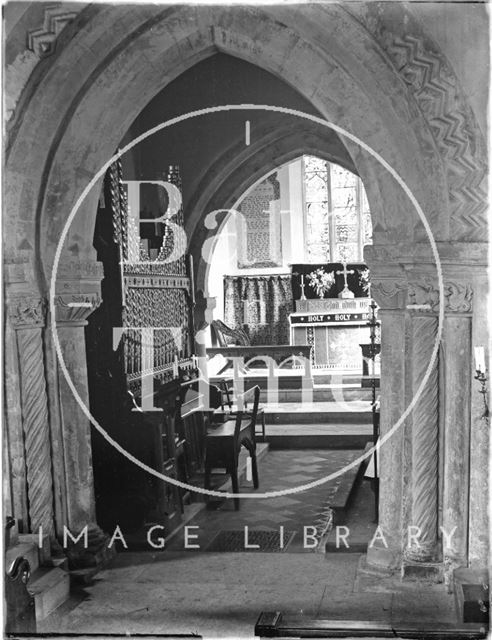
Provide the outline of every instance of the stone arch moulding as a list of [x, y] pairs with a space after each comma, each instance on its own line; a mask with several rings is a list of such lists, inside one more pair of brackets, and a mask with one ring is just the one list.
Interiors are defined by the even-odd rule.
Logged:
[[[348, 22], [354, 37], [349, 51], [336, 32], [340, 20], [347, 29], [347, 15], [334, 5], [309, 8], [301, 21], [297, 15], [283, 15], [283, 22], [274, 17], [272, 8], [228, 8], [183, 6], [162, 11], [150, 6], [132, 10], [123, 7], [102, 5], [97, 12], [93, 7], [85, 23], [83, 10], [79, 17], [85, 27], [76, 31], [69, 48], [61, 48], [49, 59], [51, 66], [25, 106], [14, 129], [7, 162], [7, 209], [12, 216], [6, 223], [7, 236], [12, 243], [25, 240], [37, 248], [44, 289], [50, 274], [55, 247], [66, 219], [76, 199], [91, 178], [109, 158], [136, 116], [155, 94], [186, 69], [202, 59], [218, 51], [242, 58], [267, 70], [297, 89], [327, 119], [338, 123], [378, 150], [406, 180], [427, 212], [437, 235], [445, 240], [448, 227], [446, 180], [431, 132], [423, 116], [412, 112], [406, 87], [388, 61], [383, 64], [370, 35], [355, 19]], [[73, 225], [67, 243], [74, 260], [93, 259], [92, 236], [98, 194], [93, 191]], [[325, 34], [322, 41], [310, 29], [314, 21]], [[402, 216], [401, 206], [388, 207], [389, 215]], [[383, 185], [386, 179], [377, 170], [372, 177]], [[362, 71], [356, 54], [359, 48], [366, 65]], [[363, 168], [365, 159], [354, 155], [356, 165]], [[31, 145], [29, 154], [24, 153], [27, 139]], [[106, 29], [117, 21], [120, 29]]]
[[[387, 51], [362, 23], [334, 4], [313, 4], [293, 11], [288, 7], [242, 7], [180, 6], [176, 7], [95, 5], [82, 10], [70, 25], [70, 46], [64, 46], [63, 31], [53, 54], [42, 61], [42, 82], [36, 71], [25, 90], [12, 126], [6, 164], [5, 219], [6, 250], [18, 255], [36, 249], [35, 270], [42, 296], [46, 294], [56, 245], [72, 207], [87, 184], [113, 153], [137, 115], [160, 90], [191, 66], [218, 51], [241, 58], [272, 73], [296, 89], [324, 117], [350, 131], [380, 153], [405, 180], [426, 213], [437, 240], [450, 241], [449, 160], [446, 156], [455, 143], [453, 136], [467, 129], [458, 103], [443, 99], [446, 109], [431, 121]], [[94, 520], [90, 455], [86, 456], [84, 468], [75, 463], [82, 446], [90, 453], [90, 434], [86, 418], [77, 416], [77, 409], [61, 378], [56, 380], [56, 366], [46, 366], [49, 410], [52, 431], [63, 433], [63, 444], [74, 442], [65, 457], [68, 492], [66, 505], [56, 507], [57, 514], [69, 512], [68, 525]], [[405, 356], [400, 347], [406, 319], [401, 311], [406, 294], [403, 274], [383, 274], [381, 288], [393, 285], [384, 310], [388, 320], [383, 357], [395, 358], [391, 379], [385, 379], [387, 406], [381, 410], [388, 424], [403, 412]], [[82, 208], [70, 232], [65, 253], [69, 254], [62, 285], [74, 285], [69, 291], [97, 298], [100, 274], [92, 245], [98, 194], [95, 189]], [[382, 238], [386, 229], [402, 230], [409, 209], [387, 176], [352, 145], [346, 145], [355, 167], [368, 188], [371, 209], [379, 190], [386, 210], [376, 212], [381, 216]], [[384, 465], [386, 477], [382, 484], [382, 518], [389, 526], [390, 539], [398, 540], [402, 529], [398, 510], [403, 495], [400, 458], [401, 442], [397, 437]], [[60, 320], [75, 363], [83, 362], [83, 322], [66, 316]], [[47, 337], [36, 339], [36, 351], [53, 365], [55, 351]], [[399, 48], [408, 52], [408, 66], [419, 69], [425, 53], [407, 43]], [[389, 249], [381, 271], [401, 261], [401, 253]], [[473, 231], [465, 239], [476, 239], [478, 224], [474, 217], [461, 225]], [[401, 550], [399, 541], [387, 554], [391, 563]], [[79, 367], [79, 381], [84, 390], [87, 384], [85, 367]], [[26, 279], [13, 278], [11, 288], [20, 288]], [[379, 557], [386, 562], [383, 548], [371, 560], [376, 564]], [[448, 247], [449, 263], [454, 259], [454, 246]], [[198, 221], [207, 212], [197, 206]], [[437, 73], [440, 65], [434, 64], [431, 72]], [[70, 436], [76, 432], [83, 441]], [[471, 162], [465, 153], [463, 163]]]
[[443, 159], [446, 173], [449, 193], [449, 225], [454, 239], [469, 241], [481, 241], [487, 222], [487, 147], [486, 140], [464, 92], [449, 62], [441, 52], [437, 43], [432, 41], [421, 22], [414, 14], [412, 6], [400, 7], [401, 12], [398, 20], [394, 18], [392, 6], [377, 7], [374, 3], [360, 3], [356, 5], [344, 5], [344, 10], [359, 20], [375, 38], [400, 75], [431, 129], [439, 153]]

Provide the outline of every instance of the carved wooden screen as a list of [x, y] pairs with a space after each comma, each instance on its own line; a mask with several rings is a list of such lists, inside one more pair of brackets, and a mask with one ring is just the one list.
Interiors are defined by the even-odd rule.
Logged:
[[[124, 332], [122, 339], [125, 369], [128, 387], [135, 393], [139, 394], [142, 373], [152, 375], [150, 362], [142, 362], [142, 331], [137, 328], [153, 328], [153, 375], [163, 381], [172, 379], [176, 356], [180, 367], [189, 367], [192, 348], [190, 282], [187, 271], [186, 247], [179, 247], [179, 257], [174, 261], [165, 262], [172, 252], [176, 242], [180, 242], [168, 225], [164, 226], [161, 250], [149, 249], [145, 241], [138, 240], [139, 256], [132, 255], [136, 243], [129, 242], [133, 234], [139, 237], [137, 225], [128, 214], [127, 196], [122, 180], [121, 162], [117, 161], [109, 170], [106, 177], [106, 192], [111, 200], [114, 240], [119, 247], [120, 254], [122, 287], [122, 317], [123, 327], [133, 327]], [[178, 167], [170, 167], [166, 182], [174, 184], [182, 191]], [[173, 221], [183, 229], [183, 212], [181, 207]]]

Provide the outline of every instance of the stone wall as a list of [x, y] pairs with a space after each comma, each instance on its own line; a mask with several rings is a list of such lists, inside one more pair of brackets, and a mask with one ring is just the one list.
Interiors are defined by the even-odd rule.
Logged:
[[[474, 388], [471, 347], [488, 344], [485, 319], [486, 143], [477, 113], [487, 81], [485, 66], [474, 67], [464, 82], [446, 55], [456, 61], [460, 48], [483, 50], [483, 42], [437, 42], [441, 32], [434, 23], [426, 33], [425, 23], [398, 3], [244, 7], [126, 5], [61, 6], [55, 10], [35, 2], [14, 18], [6, 48], [9, 124], [6, 159], [4, 217], [7, 313], [6, 360], [14, 389], [8, 397], [7, 431], [11, 473], [10, 502], [25, 531], [33, 530], [41, 521], [55, 536], [65, 522], [77, 529], [85, 520], [95, 526], [88, 418], [65, 379], [64, 367], [72, 374], [78, 396], [87, 402], [87, 379], [82, 328], [89, 308], [75, 310], [73, 303], [99, 304], [101, 272], [92, 245], [99, 190], [97, 181], [76, 215], [69, 217], [79, 196], [115, 150], [135, 118], [155, 94], [198, 61], [218, 51], [256, 64], [292, 87], [326, 120], [335, 123], [373, 149], [399, 174], [414, 196], [404, 192], [382, 163], [339, 131], [354, 167], [366, 186], [373, 219], [375, 245], [366, 258], [375, 278], [374, 293], [383, 310], [382, 430], [388, 433], [420, 386], [435, 335], [444, 341], [430, 370], [416, 410], [382, 450], [381, 520], [388, 529], [389, 550], [368, 554], [371, 563], [395, 565], [445, 561], [438, 524], [461, 525], [448, 561], [483, 566], [487, 560], [488, 432], [481, 418], [481, 399]], [[326, 143], [313, 132], [283, 131], [276, 125], [250, 147], [226, 139], [210, 171], [194, 189], [185, 226], [195, 258], [197, 287], [204, 291], [207, 267], [201, 250], [214, 235], [214, 223], [204, 224], [205, 213], [227, 207], [259, 177], [285, 161], [308, 151], [326, 158]], [[421, 555], [405, 552], [404, 525], [413, 520], [424, 528], [427, 542]], [[444, 267], [441, 288], [429, 247], [431, 231]], [[469, 447], [469, 468], [457, 458], [457, 449]], [[61, 361], [56, 354], [57, 339], [51, 328], [58, 318]], [[416, 215], [413, 196], [425, 213], [425, 221]], [[59, 270], [51, 288], [53, 263], [59, 258]], [[25, 33], [29, 48], [22, 51], [20, 32]], [[408, 309], [406, 305], [427, 305], [425, 311]], [[57, 253], [60, 237], [64, 236], [63, 249]], [[202, 318], [208, 303], [202, 296]], [[470, 487], [468, 502], [462, 488]], [[315, 123], [325, 130], [324, 119]]]

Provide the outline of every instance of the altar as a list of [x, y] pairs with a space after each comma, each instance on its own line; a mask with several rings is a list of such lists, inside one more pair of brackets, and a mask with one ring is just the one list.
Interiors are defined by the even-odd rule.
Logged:
[[296, 311], [289, 315], [291, 345], [309, 344], [312, 348], [313, 367], [334, 370], [341, 370], [354, 373], [362, 373], [362, 354], [360, 345], [370, 342], [370, 329], [367, 324], [370, 319], [370, 306], [371, 300], [367, 298], [348, 300], [331, 299], [296, 301]]
[[[295, 265], [293, 288], [299, 296], [295, 301], [295, 311], [289, 314], [290, 340], [291, 345], [308, 345], [312, 347], [312, 365], [314, 369], [324, 369], [339, 373], [363, 374], [363, 361], [362, 346], [371, 343], [371, 330], [368, 324], [372, 318], [371, 298], [367, 296], [368, 289], [361, 280], [361, 276], [367, 268], [363, 265], [356, 265], [349, 269], [346, 264], [328, 264], [314, 269], [305, 265]], [[319, 279], [321, 289], [308, 282], [316, 272]], [[313, 294], [310, 288], [315, 290], [317, 297], [305, 297]], [[329, 296], [320, 298], [320, 293]]]

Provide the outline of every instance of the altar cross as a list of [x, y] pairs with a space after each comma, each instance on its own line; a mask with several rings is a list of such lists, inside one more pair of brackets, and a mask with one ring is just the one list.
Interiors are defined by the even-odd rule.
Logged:
[[343, 270], [337, 271], [336, 270], [336, 275], [342, 275], [343, 273], [344, 279], [344, 288], [347, 288], [347, 275], [353, 274], [356, 272], [353, 270], [347, 270], [347, 263], [345, 262], [341, 264], [343, 264]]
[[344, 275], [344, 287], [342, 291], [337, 297], [344, 298], [353, 298], [354, 294], [349, 290], [347, 282], [347, 275], [356, 273], [354, 272], [356, 271], [347, 269], [347, 263], [343, 261], [343, 269], [339, 271], [336, 271], [336, 275]]

